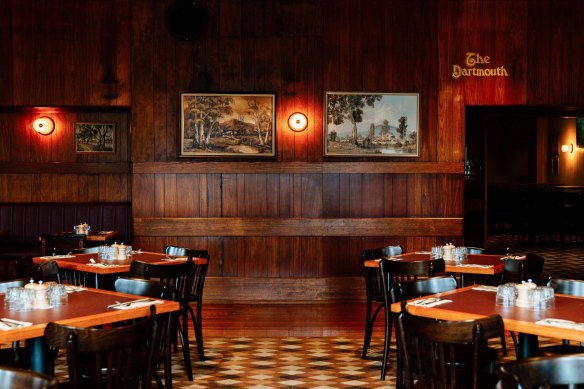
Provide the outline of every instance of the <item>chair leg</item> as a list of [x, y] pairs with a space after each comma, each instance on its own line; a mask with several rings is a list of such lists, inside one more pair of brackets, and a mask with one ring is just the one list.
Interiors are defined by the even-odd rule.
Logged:
[[[180, 320], [177, 319], [178, 323], [179, 335], [182, 347], [182, 350], [185, 364], [185, 368], [187, 375], [189, 381], [193, 381], [192, 368], [190, 355], [190, 351], [188, 335], [188, 328], [184, 324], [184, 319], [181, 326]], [[183, 308], [182, 315], [188, 315], [188, 310]]]
[[502, 335], [501, 338], [501, 347], [503, 356], [507, 356], [508, 354], [506, 344], [506, 340], [505, 335]]
[[385, 336], [384, 343], [383, 358], [381, 370], [381, 375], [380, 380], [384, 381], [386, 376], [387, 367], [390, 347], [391, 341], [392, 327], [393, 319], [391, 314], [386, 313], [385, 320]]
[[[199, 354], [200, 361], [205, 361], [204, 350], [203, 338], [202, 329], [202, 306], [201, 301], [197, 301], [197, 314], [195, 315], [193, 310], [189, 303], [188, 307], [195, 333], [197, 350]], [[189, 318], [185, 316], [185, 321]]]
[[367, 351], [370, 345], [370, 343], [372, 332], [371, 309], [371, 301], [367, 298], [366, 311], [365, 332], [363, 345], [362, 354], [361, 358], [364, 359], [366, 358]]

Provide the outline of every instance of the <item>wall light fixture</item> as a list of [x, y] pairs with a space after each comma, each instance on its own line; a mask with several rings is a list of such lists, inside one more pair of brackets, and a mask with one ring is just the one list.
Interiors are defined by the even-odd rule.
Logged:
[[561, 151], [564, 153], [568, 153], [566, 152], [573, 153], [574, 149], [574, 147], [573, 143], [568, 143], [570, 144], [563, 144], [561, 147]]
[[54, 121], [50, 117], [44, 116], [36, 119], [33, 123], [33, 129], [38, 133], [42, 135], [47, 135], [51, 134], [54, 130], [55, 129], [55, 125]]
[[292, 130], [296, 132], [300, 132], [306, 129], [308, 125], [308, 121], [307, 116], [300, 112], [295, 112], [289, 116], [288, 123], [288, 124], [291, 129]]

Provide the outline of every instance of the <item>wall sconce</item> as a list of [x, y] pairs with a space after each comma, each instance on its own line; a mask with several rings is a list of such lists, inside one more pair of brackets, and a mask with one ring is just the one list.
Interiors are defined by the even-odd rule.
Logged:
[[300, 112], [296, 112], [292, 114], [291, 114], [288, 120], [288, 124], [291, 130], [295, 131], [296, 132], [300, 132], [306, 129], [308, 125], [308, 121], [307, 116]]
[[36, 119], [33, 123], [33, 129], [38, 133], [42, 135], [47, 135], [51, 134], [54, 130], [55, 129], [55, 125], [54, 121], [50, 117], [44, 116]]
[[566, 152], [573, 153], [574, 149], [574, 147], [573, 143], [569, 143], [571, 144], [563, 144], [561, 147], [561, 151], [564, 153], [568, 153]]

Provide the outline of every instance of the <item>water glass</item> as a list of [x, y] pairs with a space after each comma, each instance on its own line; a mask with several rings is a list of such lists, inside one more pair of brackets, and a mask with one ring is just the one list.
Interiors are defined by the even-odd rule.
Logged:
[[500, 285], [497, 287], [496, 302], [497, 305], [510, 306], [514, 306], [517, 295], [517, 291], [514, 283], [508, 283], [506, 284]]
[[438, 259], [442, 258], [443, 254], [443, 251], [442, 246], [435, 246], [431, 248], [431, 252], [434, 258]]
[[458, 262], [459, 262], [463, 261], [466, 257], [467, 253], [467, 248], [465, 247], [455, 247], [452, 252], [454, 260]]
[[68, 294], [65, 285], [59, 284], [53, 284], [49, 286], [47, 291], [49, 303], [49, 305], [54, 306], [63, 305], [68, 302]]
[[532, 306], [534, 310], [545, 310], [550, 308], [554, 306], [555, 299], [554, 292], [553, 288], [540, 286], [535, 288], [531, 296]]

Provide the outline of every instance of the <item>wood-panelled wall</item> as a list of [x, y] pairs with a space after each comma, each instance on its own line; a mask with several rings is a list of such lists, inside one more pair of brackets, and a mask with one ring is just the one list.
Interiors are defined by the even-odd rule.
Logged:
[[[578, 0], [455, 1], [443, 0], [203, 0], [211, 18], [202, 37], [193, 41], [178, 41], [165, 31], [164, 12], [172, 1], [102, 0], [25, 3], [8, 0], [0, 6], [0, 53], [11, 59], [0, 64], [0, 83], [11, 87], [0, 91], [0, 105], [130, 106], [131, 118], [127, 131], [132, 169], [130, 184], [136, 248], [158, 250], [170, 243], [209, 249], [212, 256], [208, 296], [219, 300], [237, 299], [237, 289], [256, 290], [244, 298], [262, 300], [285, 299], [362, 298], [360, 251], [366, 247], [400, 243], [406, 250], [428, 249], [433, 244], [462, 241], [464, 133], [465, 106], [472, 105], [584, 105], [584, 35], [578, 30], [584, 3]], [[275, 92], [277, 96], [277, 158], [267, 160], [178, 158], [178, 97], [180, 92]], [[328, 91], [419, 92], [421, 157], [417, 158], [323, 158], [323, 95]], [[493, 67], [504, 66], [510, 76], [452, 78], [452, 65], [464, 65], [467, 51], [490, 57]], [[286, 128], [287, 115], [298, 110], [308, 114], [308, 130], [296, 134]], [[41, 59], [55, 52], [61, 53], [44, 68]], [[45, 16], [39, 25], [26, 18]], [[34, 184], [21, 190], [35, 192]]]

